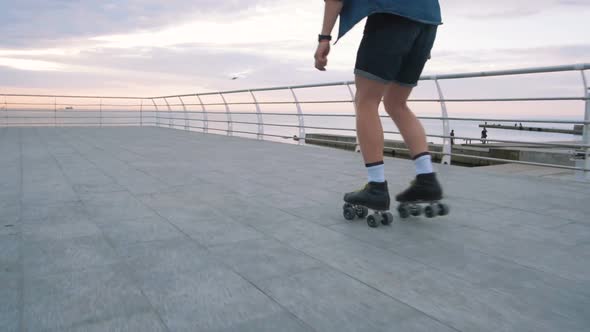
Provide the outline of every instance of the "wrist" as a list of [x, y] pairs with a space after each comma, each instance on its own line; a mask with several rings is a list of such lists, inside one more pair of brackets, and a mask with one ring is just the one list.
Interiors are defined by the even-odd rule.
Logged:
[[332, 36], [328, 34], [322, 34], [318, 35], [318, 41], [321, 42], [330, 42], [332, 40]]

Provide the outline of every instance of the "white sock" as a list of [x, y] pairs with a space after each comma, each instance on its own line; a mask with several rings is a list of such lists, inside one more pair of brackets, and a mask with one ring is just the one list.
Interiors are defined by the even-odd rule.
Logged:
[[414, 160], [414, 161], [416, 168], [416, 173], [417, 175], [422, 174], [428, 174], [433, 173], [433, 168], [431, 159], [431, 155], [427, 154], [426, 154]]
[[385, 182], [384, 171], [384, 165], [385, 164], [381, 163], [373, 166], [367, 166], [368, 177], [368, 181], [371, 182], [378, 182], [380, 183]]

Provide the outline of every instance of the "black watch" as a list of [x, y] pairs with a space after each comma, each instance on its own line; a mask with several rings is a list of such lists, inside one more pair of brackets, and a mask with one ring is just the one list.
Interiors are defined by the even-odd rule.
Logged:
[[318, 42], [324, 41], [325, 40], [330, 41], [332, 40], [332, 36], [330, 35], [321, 35], [321, 33], [318, 37]]

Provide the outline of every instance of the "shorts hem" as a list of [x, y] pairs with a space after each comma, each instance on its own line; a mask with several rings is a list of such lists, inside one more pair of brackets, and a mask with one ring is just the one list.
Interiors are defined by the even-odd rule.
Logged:
[[380, 83], [387, 84], [391, 83], [391, 81], [384, 79], [378, 76], [373, 74], [359, 69], [355, 69], [354, 72], [355, 75], [359, 76], [372, 80], [376, 81]]
[[387, 80], [380, 77], [374, 74], [365, 71], [360, 69], [354, 69], [354, 74], [359, 76], [385, 84], [392, 84], [392, 83], [405, 87], [415, 87], [419, 84], [415, 83], [406, 83], [395, 80]]
[[404, 87], [417, 87], [418, 85], [418, 83], [408, 83], [400, 82], [396, 80], [394, 80], [390, 82]]

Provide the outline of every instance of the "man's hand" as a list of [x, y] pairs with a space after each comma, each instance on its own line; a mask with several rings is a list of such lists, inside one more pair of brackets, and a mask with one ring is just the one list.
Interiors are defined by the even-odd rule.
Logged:
[[318, 44], [318, 46], [315, 55], [315, 66], [318, 70], [323, 71], [325, 71], [327, 66], [328, 60], [327, 58], [330, 51], [330, 42], [328, 41], [323, 41]]
[[[337, 19], [343, 7], [343, 0], [325, 0], [325, 4], [324, 17], [321, 35], [330, 35], [333, 29]], [[321, 71], [325, 71], [328, 61], [327, 57], [330, 51], [330, 40], [321, 40], [317, 48], [315, 55], [315, 67]]]

